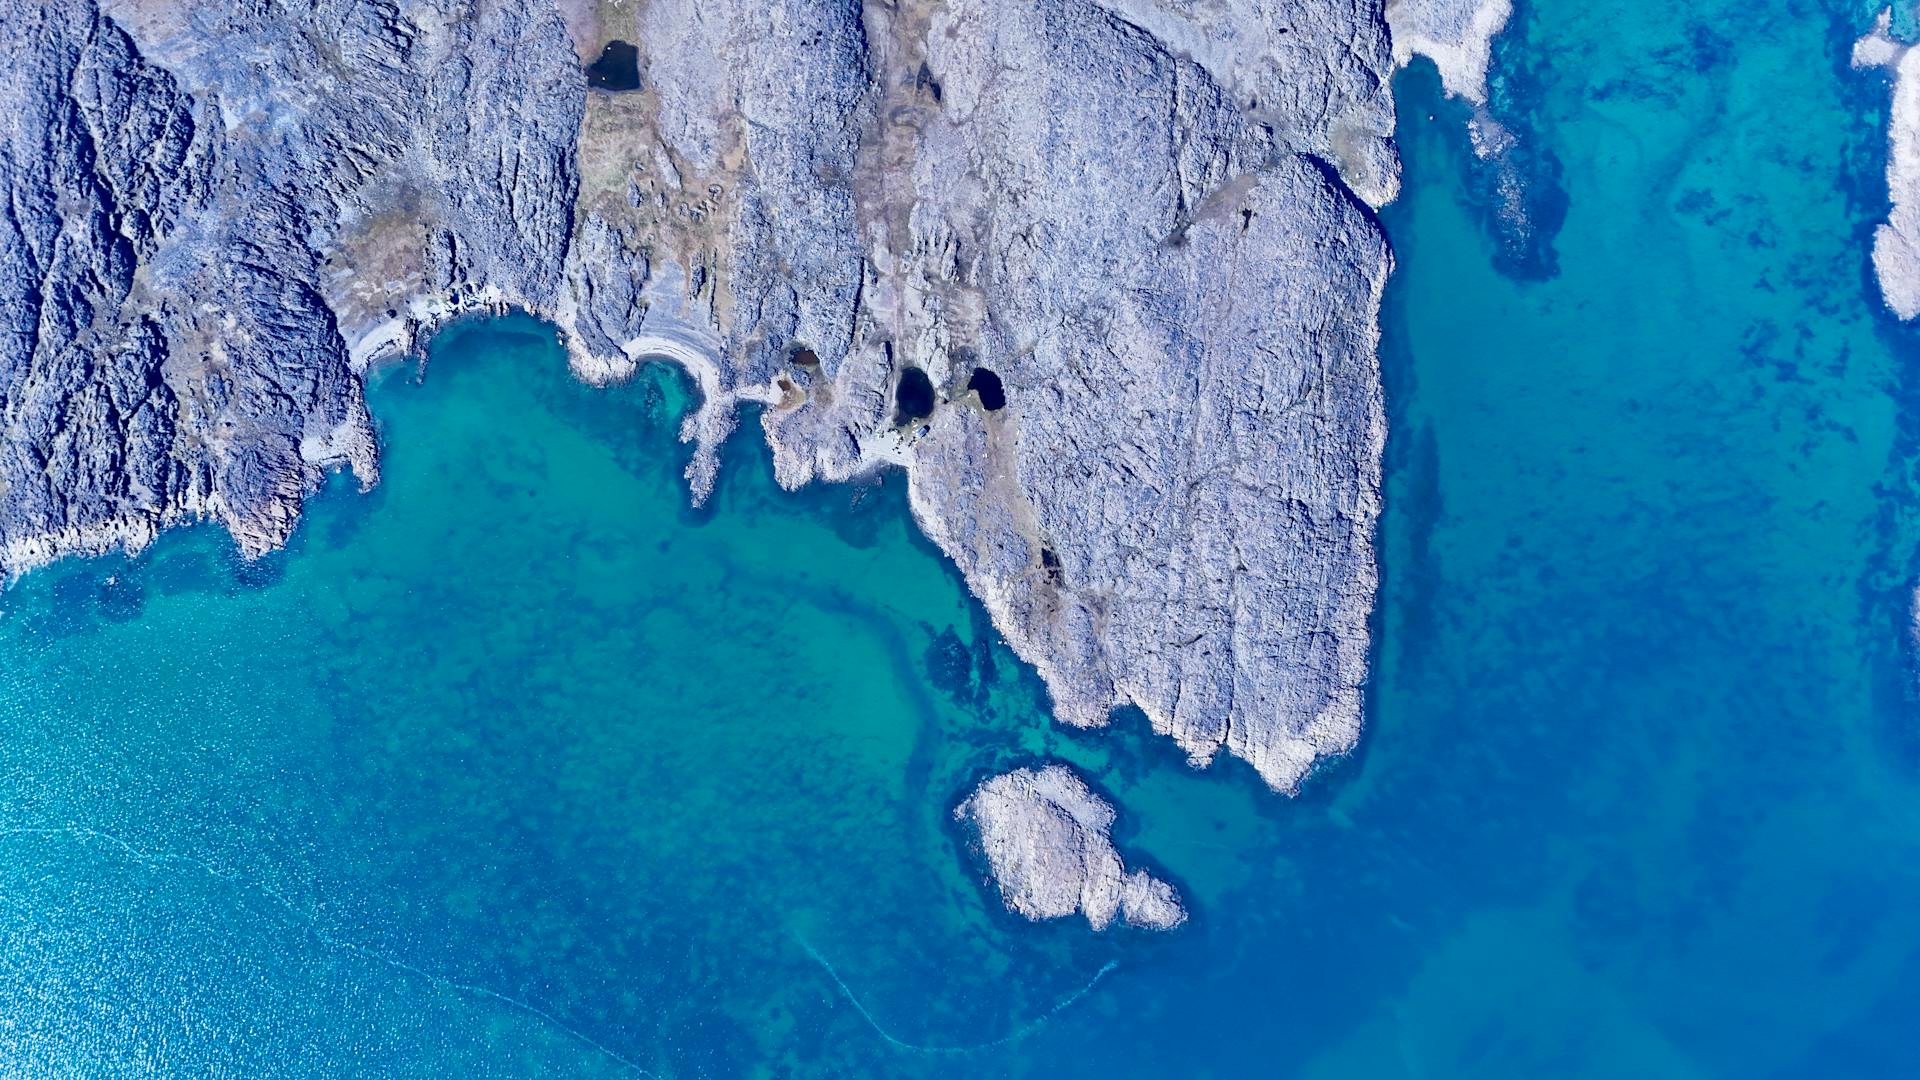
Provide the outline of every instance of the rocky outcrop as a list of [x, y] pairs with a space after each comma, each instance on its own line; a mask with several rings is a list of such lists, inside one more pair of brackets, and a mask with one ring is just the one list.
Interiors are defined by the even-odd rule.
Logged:
[[1872, 259], [1887, 307], [1903, 321], [1920, 315], [1920, 53], [1891, 37], [1891, 10], [1879, 14], [1874, 30], [1856, 42], [1851, 55], [1854, 68], [1884, 68], [1892, 74], [1892, 102], [1888, 124], [1888, 159], [1886, 173], [1891, 208], [1887, 221], [1875, 228]]
[[1391, 0], [1386, 6], [1386, 16], [1391, 28], [1396, 61], [1405, 65], [1416, 55], [1425, 56], [1435, 64], [1446, 92], [1481, 107], [1487, 103], [1487, 77], [1493, 40], [1505, 26], [1512, 14], [1512, 0]]
[[1117, 917], [1134, 927], [1166, 931], [1183, 923], [1188, 917], [1173, 886], [1140, 870], [1127, 870], [1109, 837], [1116, 815], [1068, 766], [1054, 764], [1038, 769], [1021, 769], [986, 780], [955, 811], [955, 818], [971, 826], [1007, 909], [1035, 921], [1083, 914], [1095, 930], [1105, 930]]
[[[1384, 425], [1375, 352], [1377, 307], [1391, 259], [1369, 210], [1395, 194], [1389, 38], [1373, 4], [1228, 0], [1224, 14], [1166, 0], [706, 0], [622, 4], [543, 0], [306, 0], [300, 3], [0, 0], [25, 58], [6, 73], [5, 159], [18, 193], [0, 245], [9, 327], [0, 364], [0, 575], [66, 552], [140, 546], [172, 521], [214, 517], [252, 554], [281, 543], [326, 468], [349, 466], [371, 484], [376, 466], [357, 374], [461, 310], [521, 306], [554, 320], [582, 377], [606, 382], [657, 356], [683, 363], [704, 392], [686, 426], [693, 497], [703, 498], [740, 402], [757, 402], [783, 484], [841, 479], [889, 462], [907, 468], [915, 517], [960, 567], [1014, 648], [1043, 674], [1062, 722], [1090, 727], [1130, 703], [1202, 764], [1226, 748], [1283, 791], [1358, 738]], [[619, 92], [589, 91], [581, 69], [617, 40], [636, 46]], [[903, 383], [932, 400], [899, 409]]]

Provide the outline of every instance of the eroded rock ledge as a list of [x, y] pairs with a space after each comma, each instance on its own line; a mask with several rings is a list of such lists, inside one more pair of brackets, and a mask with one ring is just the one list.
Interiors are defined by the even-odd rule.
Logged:
[[1891, 36], [1891, 10], [1882, 10], [1872, 31], [1854, 43], [1851, 60], [1855, 68], [1885, 68], [1892, 76], [1892, 101], [1888, 125], [1888, 158], [1886, 177], [1891, 208], [1887, 221], [1875, 228], [1872, 256], [1876, 274], [1887, 306], [1902, 321], [1920, 315], [1920, 52]]
[[[642, 5], [550, 0], [210, 0], [0, 0], [18, 55], [0, 79], [13, 207], [1, 221], [0, 576], [70, 553], [141, 547], [172, 522], [213, 517], [252, 555], [282, 543], [326, 469], [347, 466], [372, 484], [376, 460], [358, 374], [462, 310], [522, 307], [555, 321], [583, 378], [616, 380], [654, 356], [685, 364], [705, 394], [686, 424], [694, 498], [703, 498], [740, 402], [759, 402], [782, 484], [839, 479], [891, 462], [905, 466], [919, 524], [958, 564], [1012, 646], [1044, 675], [1062, 722], [1095, 726], [1130, 702], [1201, 764], [1226, 748], [1283, 791], [1359, 736], [1384, 432], [1375, 319], [1391, 258], [1369, 210], [1396, 192], [1389, 39], [1376, 4], [1234, 0], [1204, 11], [1170, 0], [656, 0]], [[620, 69], [616, 92], [588, 89], [585, 73], [618, 40]]]
[[1396, 60], [1403, 65], [1417, 55], [1428, 57], [1436, 65], [1446, 94], [1461, 97], [1478, 108], [1487, 105], [1487, 78], [1493, 41], [1512, 16], [1513, 0], [1388, 0], [1385, 13], [1391, 27]]
[[1117, 917], [1134, 927], [1166, 931], [1183, 923], [1188, 916], [1173, 886], [1142, 871], [1126, 869], [1110, 838], [1115, 813], [1066, 765], [1053, 764], [1037, 769], [1020, 769], [985, 780], [955, 811], [955, 818], [971, 826], [1007, 908], [1033, 921], [1083, 914], [1095, 930], [1105, 930]]

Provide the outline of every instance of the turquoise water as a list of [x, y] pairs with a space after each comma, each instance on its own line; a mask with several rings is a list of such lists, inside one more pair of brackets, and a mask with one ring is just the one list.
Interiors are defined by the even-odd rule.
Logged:
[[[0, 598], [0, 1074], [507, 1076], [1889, 1076], [1906, 1074], [1920, 986], [1920, 754], [1906, 628], [1920, 518], [1920, 349], [1875, 309], [1864, 253], [1881, 194], [1883, 86], [1843, 66], [1870, 7], [1715, 3], [1659, 11], [1555, 2], [1526, 5], [1501, 50], [1496, 102], [1533, 144], [1525, 163], [1547, 226], [1518, 247], [1484, 209], [1487, 174], [1465, 154], [1462, 113], [1418, 67], [1399, 83], [1408, 194], [1384, 216], [1400, 262], [1384, 314], [1391, 440], [1379, 643], [1364, 748], [1285, 801], [1233, 763], [1194, 774], [1134, 716], [1095, 736], [1050, 727], [1042, 693], [909, 522], [898, 480], [785, 494], [745, 424], [709, 509], [687, 511], [673, 431], [689, 391], [660, 367], [611, 392], [574, 384], [550, 333], [527, 319], [467, 325], [442, 336], [427, 367], [388, 370], [369, 392], [386, 452], [383, 484], [364, 496], [343, 482], [317, 500], [289, 551], [249, 566], [211, 529], [168, 535], [141, 558], [62, 563]], [[1000, 910], [946, 814], [979, 776], [1048, 755], [1078, 763], [1120, 806], [1122, 848], [1180, 883], [1196, 918], [1166, 937], [1025, 924]]]

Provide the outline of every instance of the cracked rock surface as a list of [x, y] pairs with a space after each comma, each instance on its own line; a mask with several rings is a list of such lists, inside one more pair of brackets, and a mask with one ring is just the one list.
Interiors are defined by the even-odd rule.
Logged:
[[955, 811], [955, 818], [971, 826], [1007, 908], [1033, 921], [1083, 914], [1095, 930], [1105, 930], [1117, 917], [1134, 927], [1166, 931], [1181, 924], [1188, 917], [1173, 886], [1142, 871], [1126, 869], [1109, 836], [1115, 814], [1068, 766], [1053, 764], [1037, 769], [1020, 769], [985, 780]]
[[[554, 321], [582, 378], [612, 381], [653, 357], [684, 364], [704, 393], [685, 425], [692, 496], [703, 499], [741, 402], [755, 402], [783, 484], [842, 479], [891, 463], [906, 468], [917, 521], [959, 566], [1013, 648], [1043, 674], [1061, 722], [1092, 727], [1130, 703], [1200, 764], [1226, 749], [1283, 791], [1359, 736], [1384, 427], [1376, 354], [1378, 305], [1391, 257], [1371, 211], [1397, 191], [1387, 29], [1376, 4], [1090, 0], [297, 0], [0, 0], [17, 58], [0, 77], [0, 160], [13, 200], [0, 225], [0, 577], [67, 553], [139, 548], [176, 521], [218, 519], [251, 555], [283, 543], [327, 468], [377, 479], [359, 375], [463, 310], [523, 307]], [[616, 40], [635, 46], [638, 85], [590, 92], [582, 70]], [[902, 382], [932, 399], [907, 407]]]

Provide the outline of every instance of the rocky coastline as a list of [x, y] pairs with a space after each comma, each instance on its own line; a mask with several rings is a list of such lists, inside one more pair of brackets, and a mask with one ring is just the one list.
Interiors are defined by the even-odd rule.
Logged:
[[1887, 221], [1875, 228], [1872, 251], [1873, 264], [1886, 306], [1902, 321], [1920, 315], [1920, 55], [1909, 45], [1896, 40], [1891, 33], [1891, 9], [1881, 11], [1872, 30], [1853, 45], [1851, 60], [1854, 69], [1883, 69], [1891, 74], [1891, 99], [1888, 124], [1888, 156], [1886, 176], [1890, 209]]
[[1377, 354], [1379, 303], [1393, 260], [1373, 213], [1399, 189], [1390, 76], [1415, 51], [1435, 58], [1450, 90], [1483, 96], [1487, 41], [1505, 19], [1504, 0], [1460, 4], [1228, 1], [1224, 18], [1165, 0], [805, 0], [621, 3], [605, 0], [319, 0], [299, 5], [177, 4], [169, 0], [0, 0], [22, 56], [0, 79], [13, 210], [1, 224], [0, 579], [71, 554], [140, 549], [173, 524], [213, 519], [252, 557], [282, 545], [329, 469], [378, 482], [377, 452], [359, 378], [463, 312], [525, 309], [557, 325], [580, 378], [610, 383], [655, 358], [682, 364], [703, 393], [685, 428], [691, 498], [704, 499], [741, 402], [757, 402], [783, 485], [904, 467], [917, 522], [961, 570], [1009, 644], [1043, 676], [1061, 723], [1094, 728], [1130, 704], [1202, 766], [1225, 749], [1282, 792], [1360, 737], [1385, 427]]

